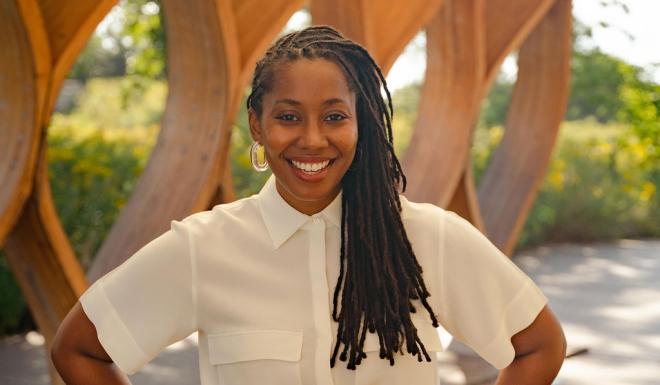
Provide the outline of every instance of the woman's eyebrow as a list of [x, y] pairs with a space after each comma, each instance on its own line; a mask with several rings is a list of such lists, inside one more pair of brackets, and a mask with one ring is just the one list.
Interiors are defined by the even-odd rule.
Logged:
[[302, 103], [296, 100], [287, 98], [283, 98], [285, 99], [279, 99], [274, 102], [274, 104], [282, 103], [286, 104], [295, 105], [301, 105]]
[[[274, 102], [274, 104], [282, 103], [291, 105], [298, 106], [302, 104], [300, 101], [294, 99], [286, 98], [282, 98], [284, 99], [279, 99]], [[344, 100], [340, 98], [333, 98], [326, 100], [321, 104], [324, 105], [330, 105], [342, 103], [348, 105], [348, 103]]]
[[348, 104], [345, 100], [344, 100], [340, 98], [334, 98], [326, 100], [321, 104], [325, 105], [329, 105], [341, 103], [349, 105]]

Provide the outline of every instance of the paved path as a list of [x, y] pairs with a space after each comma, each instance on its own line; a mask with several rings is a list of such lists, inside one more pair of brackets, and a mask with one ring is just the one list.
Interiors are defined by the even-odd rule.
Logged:
[[570, 347], [588, 347], [589, 353], [568, 359], [562, 369], [560, 378], [563, 385], [599, 384], [604, 385], [660, 385], [660, 241], [621, 240], [615, 244], [602, 244], [578, 246], [572, 245], [541, 248], [529, 253], [522, 253], [516, 261], [533, 277], [549, 298], [552, 307], [562, 322]]
[[[568, 245], [546, 246], [518, 254], [513, 260], [532, 277], [548, 296], [551, 306], [562, 322], [570, 349], [585, 347], [589, 349], [588, 353], [567, 359], [556, 381], [555, 385], [660, 385], [660, 240], [644, 241], [622, 240], [612, 244]], [[39, 334], [32, 333], [27, 336], [11, 336], [0, 340], [0, 385], [48, 385], [47, 368]], [[171, 346], [131, 378], [134, 385], [199, 385], [196, 343], [194, 335]], [[496, 371], [459, 344], [453, 343], [449, 351], [440, 354], [439, 371], [443, 385], [485, 385], [491, 383]]]

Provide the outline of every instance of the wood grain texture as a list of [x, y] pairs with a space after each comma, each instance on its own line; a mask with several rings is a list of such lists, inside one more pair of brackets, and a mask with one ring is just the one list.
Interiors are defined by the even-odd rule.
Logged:
[[256, 61], [274, 40], [294, 13], [304, 6], [305, 0], [232, 0], [233, 8], [236, 20], [237, 35], [240, 52], [241, 77], [239, 83], [244, 86], [253, 72]]
[[541, 183], [554, 145], [559, 125], [565, 113], [569, 87], [571, 44], [571, 0], [558, 0], [533, 31], [522, 46], [519, 53], [518, 76], [505, 126], [506, 130], [501, 143], [494, 154], [478, 190], [478, 195], [487, 233], [492, 241], [505, 252], [510, 252], [513, 248]]
[[344, 35], [370, 49], [370, 43], [372, 40], [370, 33], [371, 29], [370, 24], [373, 17], [368, 17], [368, 13], [365, 8], [369, 5], [368, 0], [310, 0], [310, 12], [312, 19], [312, 24], [330, 25], [338, 30]]
[[[568, 82], [565, 76], [570, 58], [563, 47], [565, 34], [570, 32], [570, 25], [554, 23], [560, 46], [550, 47], [539, 38], [530, 35], [540, 21], [549, 18], [549, 12], [554, 3], [545, 0], [504, 2], [496, 0], [481, 3], [474, 8], [484, 10], [479, 17], [466, 21], [466, 25], [474, 23], [483, 27], [474, 35], [481, 44], [472, 54], [482, 57], [480, 76], [462, 78], [457, 74], [443, 73], [435, 62], [450, 63], [461, 50], [456, 48], [435, 49], [448, 44], [433, 36], [451, 39], [455, 36], [466, 38], [470, 35], [463, 31], [452, 35], [451, 30], [433, 35], [431, 23], [427, 29], [427, 72], [421, 95], [418, 120], [404, 162], [410, 183], [409, 196], [414, 200], [431, 202], [458, 212], [484, 232], [507, 254], [512, 250], [544, 172], [567, 99]], [[552, 65], [528, 65], [526, 70], [519, 74], [519, 80], [509, 114], [513, 126], [521, 128], [521, 122], [525, 123], [526, 133], [507, 128], [506, 141], [522, 140], [513, 145], [503, 143], [498, 160], [494, 158], [489, 170], [492, 174], [477, 191], [467, 157], [473, 124], [481, 101], [487, 94], [493, 79], [505, 57], [524, 42], [525, 52], [546, 48], [546, 55], [555, 55]], [[537, 158], [516, 162], [503, 159], [515, 157], [519, 151], [518, 146], [528, 142], [530, 132], [543, 132], [536, 137]], [[528, 114], [521, 106], [531, 104], [530, 97], [535, 97], [540, 92], [546, 96], [545, 103], [552, 103], [554, 112]], [[534, 183], [510, 176], [502, 178], [492, 176], [506, 170], [510, 171], [517, 166], [529, 168], [528, 173]], [[517, 200], [506, 199], [507, 205], [495, 214], [492, 213], [502, 196], [494, 193], [495, 187], [518, 192]], [[483, 216], [480, 207], [489, 207], [489, 223]], [[469, 58], [457, 61], [459, 66], [479, 61]], [[461, 89], [475, 90], [476, 94], [471, 96], [461, 93]], [[458, 14], [447, 18], [453, 21], [466, 19]], [[556, 78], [545, 83], [541, 79], [543, 75]], [[449, 9], [453, 6], [448, 0], [444, 8]], [[455, 46], [463, 48], [470, 45], [462, 43]], [[436, 131], [428, 128], [434, 124], [438, 125]], [[566, 12], [570, 15], [570, 3]], [[442, 43], [433, 43], [434, 39]]]
[[33, 64], [33, 54], [28, 34], [23, 24], [18, 5], [13, 1], [2, 1], [0, 5], [0, 34], [3, 38], [3, 53], [0, 57], [0, 74], [11, 74], [11, 76], [0, 76], [0, 158], [0, 178], [2, 185], [0, 192], [0, 248], [4, 243], [7, 235], [18, 220], [21, 210], [31, 191], [39, 140], [42, 130], [37, 123], [39, 114], [37, 78]]
[[[2, 57], [8, 61], [18, 58], [22, 59], [22, 68], [8, 72], [22, 75], [14, 79], [21, 90], [30, 94], [29, 106], [25, 104], [25, 95], [16, 94], [6, 100], [11, 111], [23, 114], [22, 122], [8, 122], [4, 118], [10, 114], [1, 113], [10, 130], [17, 130], [19, 141], [9, 148], [29, 155], [22, 159], [14, 153], [7, 151], [15, 158], [12, 167], [16, 174], [21, 174], [20, 183], [12, 185], [23, 192], [11, 200], [10, 205], [16, 209], [12, 212], [0, 212], [1, 222], [14, 221], [14, 225], [6, 235], [4, 250], [11, 269], [39, 328], [46, 340], [46, 350], [50, 346], [57, 326], [87, 285], [83, 272], [73, 253], [61, 226], [54, 208], [48, 181], [45, 131], [59, 87], [66, 73], [64, 68], [72, 63], [72, 58], [68, 63], [66, 56], [73, 53], [71, 46], [84, 42], [92, 31], [93, 27], [80, 30], [58, 30], [58, 37], [62, 43], [54, 48], [39, 2], [32, 0], [5, 1], [0, 11], [0, 18], [9, 16], [9, 26], [21, 25], [22, 36], [16, 36], [8, 55]], [[49, 371], [52, 383], [57, 384], [63, 383], [49, 361]], [[89, 10], [98, 12], [106, 3], [96, 2]], [[87, 23], [93, 23], [101, 18], [89, 16]], [[59, 8], [64, 11], [74, 2], [68, 2]], [[29, 79], [24, 78], [25, 70], [29, 73]]]
[[[497, 74], [506, 56], [519, 47], [539, 21], [547, 12], [554, 0], [493, 0], [485, 2], [485, 30], [484, 43], [486, 59], [485, 73], [481, 87], [481, 99], [486, 97]], [[467, 163], [463, 168], [462, 175], [449, 205], [481, 230], [485, 232], [476, 190], [475, 181], [471, 174], [471, 166]]]
[[[52, 73], [50, 69], [55, 58], [50, 54], [54, 51], [49, 47], [40, 10], [34, 1], [22, 1], [15, 2], [18, 13], [13, 15], [13, 20], [24, 25], [26, 39], [19, 39], [31, 53], [30, 62], [24, 65], [31, 73], [32, 79], [25, 82], [29, 89], [32, 84], [31, 102], [34, 106], [32, 119], [28, 121], [33, 127], [21, 127], [26, 132], [38, 132], [25, 145], [30, 147], [34, 154], [35, 161], [29, 164], [31, 178], [21, 187], [31, 194], [21, 208], [20, 215], [8, 236], [4, 250], [36, 320], [48, 342], [52, 337], [55, 327], [59, 322], [53, 323], [59, 317], [63, 317], [86, 286], [84, 275], [72, 251], [60, 224], [54, 208], [48, 182], [47, 161], [45, 157], [46, 143], [43, 128], [46, 124], [42, 112], [50, 109], [47, 96], [52, 80]], [[16, 105], [17, 99], [9, 99], [8, 103], [20, 111], [22, 106]], [[21, 203], [17, 199], [14, 204]]]
[[406, 196], [415, 201], [428, 202], [444, 207], [448, 207], [460, 180], [468, 158], [473, 123], [476, 118], [480, 101], [480, 89], [485, 71], [483, 36], [483, 0], [447, 0], [442, 9], [427, 26], [427, 63], [425, 79], [421, 92], [419, 110], [410, 144], [405, 154], [403, 163], [410, 182]]
[[485, 8], [486, 71], [484, 90], [486, 92], [507, 55], [518, 48], [555, 2], [555, 0], [487, 0], [485, 4]]
[[34, 76], [36, 84], [36, 93], [37, 119], [44, 122], [47, 118], [45, 111], [47, 104], [49, 86], [51, 75], [53, 68], [53, 58], [42, 13], [39, 7], [37, 0], [17, 0], [16, 2], [26, 30], [32, 53], [32, 66], [34, 70]]
[[313, 24], [326, 24], [335, 27], [348, 37], [366, 47], [379, 65], [384, 74], [388, 72], [395, 61], [412, 38], [427, 24], [440, 8], [443, 0], [399, 0], [393, 1], [365, 0], [313, 0], [309, 3]]
[[226, 161], [232, 121], [230, 114], [239, 76], [240, 65], [234, 16], [230, 3], [205, 0], [186, 3], [175, 0], [164, 0], [163, 5], [166, 24], [169, 93], [158, 139], [146, 166], [130, 198], [103, 243], [88, 274], [88, 278], [93, 281], [121, 263], [148, 242], [170, 228], [170, 221], [207, 208], [217, 189]]
[[[12, 18], [25, 28], [27, 45], [31, 53], [31, 62], [24, 65], [31, 70], [32, 79], [35, 89], [31, 96], [35, 109], [30, 128], [24, 128], [25, 132], [38, 132], [29, 143], [34, 154], [35, 161], [29, 165], [30, 180], [21, 187], [30, 193], [15, 224], [7, 236], [5, 252], [37, 322], [48, 342], [59, 322], [58, 317], [63, 317], [88, 284], [64, 232], [53, 204], [48, 178], [45, 128], [48, 124], [55, 99], [66, 71], [57, 72], [53, 70], [57, 65], [71, 65], [73, 61], [62, 57], [68, 55], [75, 56], [94, 29], [95, 24], [110, 7], [112, 2], [95, 2], [92, 7], [84, 8], [88, 14], [85, 22], [78, 24], [78, 28], [67, 28], [56, 22], [59, 45], [53, 47], [54, 41], [51, 37], [53, 25], [46, 22], [40, 2], [32, 0], [17, 0], [15, 4], [19, 13]], [[57, 12], [76, 5], [72, 2], [63, 2]], [[10, 105], [15, 104], [17, 100], [9, 100]], [[79, 19], [72, 19], [72, 23], [78, 23]], [[54, 3], [50, 3], [50, 7], [56, 7]], [[31, 81], [24, 81], [29, 86]]]

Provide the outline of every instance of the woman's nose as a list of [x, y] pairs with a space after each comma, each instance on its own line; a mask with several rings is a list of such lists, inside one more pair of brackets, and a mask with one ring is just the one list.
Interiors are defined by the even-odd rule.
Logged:
[[304, 126], [303, 131], [301, 135], [300, 142], [301, 146], [305, 148], [317, 148], [327, 146], [327, 138], [320, 124], [316, 122], [311, 122]]

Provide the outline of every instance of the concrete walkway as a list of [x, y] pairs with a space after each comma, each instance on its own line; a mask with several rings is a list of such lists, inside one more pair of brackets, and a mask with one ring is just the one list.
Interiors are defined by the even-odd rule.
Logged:
[[[660, 385], [660, 240], [643, 241], [622, 240], [611, 244], [567, 245], [546, 246], [517, 254], [513, 260], [534, 279], [550, 299], [550, 305], [562, 322], [571, 351], [586, 347], [589, 351], [566, 360], [554, 385]], [[0, 385], [48, 385], [47, 368], [41, 338], [36, 332], [25, 336], [11, 336], [0, 340]], [[199, 379], [196, 346], [196, 339], [194, 335], [169, 347], [131, 379], [134, 385], [198, 385]], [[497, 371], [460, 344], [452, 343], [449, 351], [439, 354], [439, 372], [442, 385], [490, 385]]]

